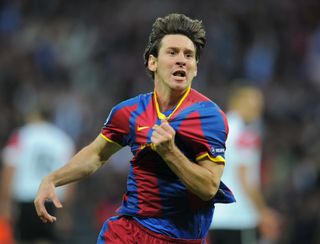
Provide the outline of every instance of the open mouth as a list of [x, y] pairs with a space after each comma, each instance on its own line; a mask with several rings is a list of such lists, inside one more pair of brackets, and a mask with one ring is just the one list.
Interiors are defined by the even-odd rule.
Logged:
[[173, 74], [173, 76], [178, 77], [186, 77], [186, 72], [182, 70], [177, 70], [179, 71], [175, 71]]

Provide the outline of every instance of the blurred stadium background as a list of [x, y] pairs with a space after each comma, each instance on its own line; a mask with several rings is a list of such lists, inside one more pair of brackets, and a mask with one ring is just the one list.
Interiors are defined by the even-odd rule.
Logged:
[[[79, 148], [90, 142], [99, 132], [112, 106], [126, 98], [152, 90], [152, 82], [145, 72], [142, 56], [151, 26], [156, 17], [175, 12], [185, 13], [191, 17], [202, 19], [207, 31], [208, 44], [199, 63], [199, 74], [193, 85], [224, 108], [229, 88], [236, 84], [249, 81], [262, 89], [266, 97], [265, 134], [262, 176], [264, 193], [269, 203], [284, 215], [284, 228], [280, 243], [320, 243], [320, 51], [320, 2], [316, 0], [295, 1], [291, 0], [275, 1], [234, 0], [216, 1], [148, 0], [115, 1], [47, 0], [1, 0], [0, 6], [0, 144], [2, 148], [11, 132], [23, 123], [24, 115], [30, 105], [43, 96], [50, 101], [54, 108], [54, 122], [68, 132], [76, 141]], [[113, 158], [111, 164], [78, 185], [77, 201], [72, 212], [74, 227], [67, 243], [94, 243], [101, 224], [105, 217], [112, 215], [121, 198], [126, 183], [127, 159], [131, 156], [127, 149]]]

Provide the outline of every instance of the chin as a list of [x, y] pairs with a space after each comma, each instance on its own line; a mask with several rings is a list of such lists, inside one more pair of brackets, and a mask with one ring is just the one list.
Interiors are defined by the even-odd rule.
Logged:
[[172, 90], [179, 92], [183, 92], [186, 91], [189, 86], [185, 85], [174, 85], [173, 87], [172, 85]]

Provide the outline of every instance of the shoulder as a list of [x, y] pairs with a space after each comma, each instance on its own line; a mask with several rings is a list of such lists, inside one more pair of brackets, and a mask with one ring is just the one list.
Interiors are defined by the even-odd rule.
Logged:
[[152, 98], [152, 92], [144, 94], [140, 94], [136, 96], [123, 101], [114, 106], [112, 110], [115, 111], [123, 109], [129, 109], [138, 106], [140, 103], [148, 101]]
[[220, 117], [224, 120], [227, 120], [225, 114], [221, 108], [214, 102], [209, 98], [201, 93], [193, 89], [192, 88], [188, 97], [187, 96], [187, 101], [188, 107], [198, 111], [203, 115], [208, 115], [215, 117]]
[[139, 106], [144, 103], [148, 103], [152, 98], [152, 92], [144, 94], [140, 94], [132, 98], [123, 101], [114, 106], [109, 114], [109, 115], [105, 123], [106, 124], [111, 122], [112, 121], [120, 121], [118, 122], [123, 123], [127, 124], [126, 120], [131, 116], [132, 112], [136, 111], [138, 107]]
[[186, 100], [189, 105], [198, 105], [198, 108], [211, 108], [217, 110], [221, 110], [219, 106], [209, 98], [198, 91], [191, 89], [190, 93]]
[[201, 129], [205, 134], [210, 135], [218, 131], [222, 133], [223, 135], [227, 135], [229, 130], [228, 125], [227, 119], [224, 112], [220, 108], [219, 106], [210, 99], [197, 91], [193, 89], [191, 89], [190, 93], [187, 97], [183, 104], [176, 114], [172, 118], [172, 119], [182, 123], [193, 123], [193, 125], [191, 126], [198, 125], [202, 128]]
[[190, 92], [189, 97], [188, 95], [188, 99], [194, 101], [194, 102], [198, 102], [203, 101], [203, 102], [207, 101], [211, 101], [212, 103], [211, 99], [210, 99], [203, 94], [198, 91], [194, 89], [191, 89]]

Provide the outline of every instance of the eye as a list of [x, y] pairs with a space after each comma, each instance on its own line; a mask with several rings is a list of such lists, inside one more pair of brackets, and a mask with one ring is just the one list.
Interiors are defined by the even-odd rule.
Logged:
[[186, 57], [189, 58], [194, 58], [194, 54], [192, 53], [186, 53]]

